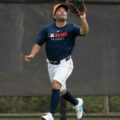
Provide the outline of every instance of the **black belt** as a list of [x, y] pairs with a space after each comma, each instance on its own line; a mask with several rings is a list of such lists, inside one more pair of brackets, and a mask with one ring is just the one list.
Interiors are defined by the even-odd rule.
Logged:
[[[55, 65], [59, 65], [60, 64], [60, 60], [56, 61], [50, 61], [48, 62]], [[70, 56], [69, 56], [64, 59], [67, 61], [70, 59]]]

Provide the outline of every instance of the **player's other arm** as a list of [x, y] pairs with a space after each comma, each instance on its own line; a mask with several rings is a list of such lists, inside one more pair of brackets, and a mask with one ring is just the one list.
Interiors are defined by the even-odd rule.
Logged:
[[89, 28], [86, 18], [86, 14], [82, 14], [84, 15], [80, 15], [81, 22], [81, 26], [80, 33], [81, 35], [85, 35], [89, 32]]
[[33, 46], [30, 54], [25, 56], [24, 58], [26, 62], [30, 62], [31, 60], [32, 59], [33, 59], [38, 52], [39, 52], [41, 47], [39, 46], [41, 45], [35, 44]]
[[46, 28], [42, 28], [35, 41], [35, 44], [33, 46], [30, 54], [25, 56], [25, 60], [26, 62], [30, 62], [32, 58], [33, 59], [34, 58], [36, 54], [40, 51], [41, 46], [44, 44], [46, 35], [45, 32], [46, 34], [45, 29]]

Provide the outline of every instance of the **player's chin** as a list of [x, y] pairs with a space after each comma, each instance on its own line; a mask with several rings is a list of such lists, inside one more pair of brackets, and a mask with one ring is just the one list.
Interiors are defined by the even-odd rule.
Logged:
[[60, 19], [58, 20], [62, 22], [63, 20], [63, 22], [67, 20], [67, 17], [60, 17], [62, 18], [58, 18]]

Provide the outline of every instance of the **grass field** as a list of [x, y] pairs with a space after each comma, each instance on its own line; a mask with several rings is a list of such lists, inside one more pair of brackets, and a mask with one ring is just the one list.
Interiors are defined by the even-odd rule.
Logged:
[[[1, 120], [42, 120], [39, 118], [15, 118], [17, 119], [11, 118], [3, 118], [5, 119], [1, 118], [0, 119]], [[84, 119], [84, 118], [80, 120], [120, 120], [120, 118], [113, 118], [115, 119], [108, 118], [102, 119], [104, 118], [95, 118], [97, 119], [93, 118], [90, 118]], [[78, 120], [76, 119], [66, 118], [68, 119], [66, 120]], [[57, 120], [61, 120], [59, 119], [54, 119]]]
[[41, 119], [33, 118], [14, 118], [16, 119], [12, 118], [3, 118], [5, 119], [1, 118], [0, 119], [1, 120], [39, 120]]
[[[0, 118], [0, 120], [41, 120], [41, 118]], [[80, 120], [120, 120], [120, 118], [83, 118]], [[79, 120], [76, 118], [67, 118], [67, 120]], [[60, 120], [60, 118], [56, 118], [53, 120]]]
[[[35, 113], [37, 114], [33, 113], [26, 113], [28, 114], [25, 113], [21, 114], [17, 113], [19, 114], [15, 113], [10, 114], [12, 113], [2, 113], [4, 114], [0, 114], [0, 120], [41, 120], [40, 115], [44, 114], [42, 113]], [[120, 120], [120, 116], [119, 118], [86, 118], [84, 115], [83, 118], [80, 120]], [[67, 120], [78, 120], [78, 119], [74, 117], [72, 118], [68, 117]], [[120, 114], [120, 113], [111, 113], [111, 115], [114, 115], [119, 116]], [[86, 114], [89, 115], [102, 115], [100, 114]], [[53, 119], [56, 120], [60, 120], [60, 118], [56, 117], [58, 118]], [[60, 114], [55, 114], [58, 115]], [[71, 115], [73, 114], [68, 114]]]

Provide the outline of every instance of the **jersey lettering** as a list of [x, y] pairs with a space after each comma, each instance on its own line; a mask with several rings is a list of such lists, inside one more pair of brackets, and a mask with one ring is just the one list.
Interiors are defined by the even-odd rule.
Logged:
[[[51, 40], [62, 40], [62, 39], [56, 39], [56, 38], [61, 38], [62, 37], [64, 38], [64, 37], [67, 37], [68, 36], [68, 33], [67, 32], [63, 32], [63, 33], [50, 33], [48, 34], [48, 37], [52, 38]], [[54, 39], [53, 38], [54, 38]]]

